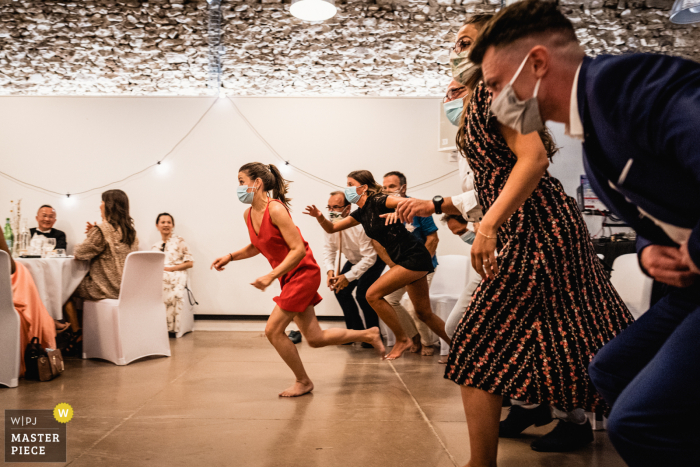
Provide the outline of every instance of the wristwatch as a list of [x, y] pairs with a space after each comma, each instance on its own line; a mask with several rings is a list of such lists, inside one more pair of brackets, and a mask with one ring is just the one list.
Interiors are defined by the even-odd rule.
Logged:
[[432, 201], [434, 205], [435, 210], [435, 214], [442, 214], [442, 210], [441, 207], [444, 201], [443, 197], [439, 195], [433, 197]]

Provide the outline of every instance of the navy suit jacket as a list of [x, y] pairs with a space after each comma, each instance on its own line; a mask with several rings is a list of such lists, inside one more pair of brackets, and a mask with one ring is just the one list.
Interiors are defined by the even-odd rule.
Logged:
[[700, 267], [700, 64], [672, 56], [645, 54], [631, 54], [619, 56], [602, 55], [593, 59], [585, 57], [580, 71], [577, 92], [577, 100], [584, 131], [583, 155], [584, 165], [592, 186], [602, 202], [613, 212], [624, 219], [639, 234], [638, 251], [649, 244], [676, 245], [651, 219], [640, 214], [639, 207], [656, 219], [675, 226], [693, 229], [688, 245], [692, 261]]

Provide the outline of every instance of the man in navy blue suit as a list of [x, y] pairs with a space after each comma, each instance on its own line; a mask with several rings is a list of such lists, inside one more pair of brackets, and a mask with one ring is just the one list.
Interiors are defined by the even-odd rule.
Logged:
[[585, 169], [600, 200], [638, 232], [638, 257], [644, 273], [670, 286], [672, 291], [626, 330], [600, 350], [588, 369], [595, 385], [612, 408], [608, 426], [609, 435], [618, 452], [630, 466], [700, 466], [700, 314], [700, 64], [670, 56], [644, 54], [586, 57], [578, 42], [571, 22], [559, 12], [556, 3], [527, 0], [506, 7], [483, 29], [472, 50], [470, 60], [482, 66], [485, 84], [493, 91], [492, 112], [500, 122], [524, 133], [540, 130], [548, 120], [565, 123], [567, 134], [582, 141]]

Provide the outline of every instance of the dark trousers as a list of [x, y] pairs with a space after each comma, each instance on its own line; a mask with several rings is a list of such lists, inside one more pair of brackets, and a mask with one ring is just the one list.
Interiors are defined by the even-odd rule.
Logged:
[[[366, 295], [367, 291], [381, 275], [386, 265], [378, 256], [376, 261], [360, 278], [349, 283], [347, 287], [335, 294], [343, 312], [347, 328], [355, 330], [364, 330], [365, 328], [356, 303], [360, 305], [366, 322], [367, 328], [378, 327], [379, 323], [376, 313], [366, 300]], [[341, 274], [345, 274], [352, 268], [353, 264], [347, 261], [341, 270]], [[351, 293], [356, 289], [355, 298]]]
[[590, 375], [598, 391], [612, 407], [608, 423], [608, 433], [612, 443], [629, 467], [652, 466], [682, 467], [700, 466], [700, 330], [700, 284], [690, 289], [675, 289], [653, 306], [634, 323], [602, 348], [589, 366]]

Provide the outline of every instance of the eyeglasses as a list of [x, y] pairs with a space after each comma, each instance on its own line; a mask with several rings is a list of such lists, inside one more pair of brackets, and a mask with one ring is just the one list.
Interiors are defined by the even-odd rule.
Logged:
[[327, 208], [329, 210], [342, 210], [346, 207], [344, 206], [334, 206], [328, 205]]
[[459, 86], [461, 87], [452, 88], [447, 91], [444, 99], [443, 102], [448, 102], [457, 99], [460, 94], [464, 93], [467, 88], [466, 86]]
[[452, 49], [453, 50], [458, 54], [465, 50], [468, 50], [470, 46], [471, 48], [472, 42], [472, 41], [469, 37], [465, 37], [463, 38], [458, 40]]

